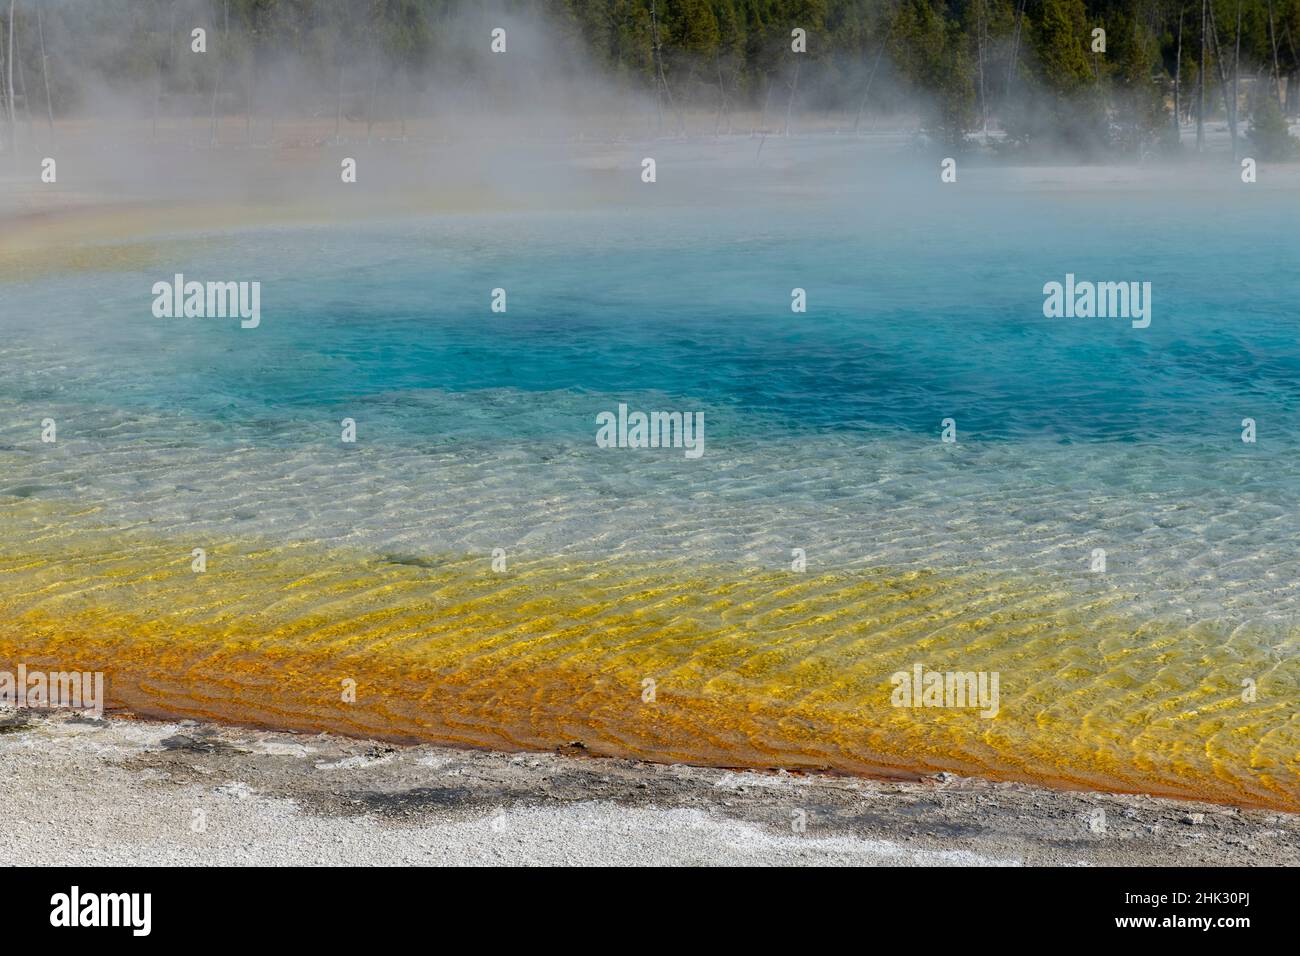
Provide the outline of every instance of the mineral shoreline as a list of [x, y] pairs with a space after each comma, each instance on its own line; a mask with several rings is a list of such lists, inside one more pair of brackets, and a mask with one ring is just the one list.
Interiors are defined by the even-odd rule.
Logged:
[[10, 863], [45, 865], [1174, 865], [1300, 865], [1300, 815], [1136, 795], [1073, 792], [941, 774], [915, 782], [725, 770], [556, 753], [499, 753], [424, 745], [406, 747], [334, 736], [270, 732], [187, 721], [165, 722], [0, 710], [0, 763], [9, 785], [0, 809], [0, 846]]

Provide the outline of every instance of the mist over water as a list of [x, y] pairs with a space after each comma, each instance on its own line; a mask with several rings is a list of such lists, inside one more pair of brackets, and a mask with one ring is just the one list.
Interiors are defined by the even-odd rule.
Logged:
[[[44, 198], [78, 191], [174, 200], [281, 202], [297, 199], [331, 209], [402, 207], [411, 197], [469, 192], [529, 205], [562, 194], [576, 201], [601, 201], [624, 158], [574, 147], [580, 144], [622, 145], [640, 154], [649, 143], [694, 142], [716, 156], [722, 143], [753, 149], [756, 164], [788, 136], [811, 135], [866, 147], [814, 162], [809, 171], [829, 190], [853, 185], [864, 167], [909, 168], [955, 154], [971, 164], [1025, 155], [1035, 163], [1110, 160], [1179, 170], [1191, 156], [1166, 147], [1098, 149], [1081, 127], [1097, 122], [1088, 97], [1046, 105], [1037, 86], [1011, 80], [981, 108], [992, 113], [992, 134], [975, 122], [957, 142], [934, 126], [943, 97], [912, 79], [885, 13], [868, 3], [830, 3], [824, 29], [812, 9], [773, 18], [747, 53], [694, 51], [671, 2], [660, 11], [663, 47], [655, 57], [647, 11], [614, 13], [601, 30], [628, 33], [615, 44], [567, 5], [530, 0], [419, 3], [378, 13], [361, 5], [283, 2], [250, 7], [213, 0], [163, 2], [50, 0], [16, 6], [19, 98], [12, 127], [0, 120], [1, 176], [16, 186], [30, 180], [31, 163], [53, 155], [63, 173]], [[1208, 162], [1222, 173], [1191, 189], [1232, 179], [1226, 120], [1210, 113]], [[1020, 41], [996, 31], [986, 40], [987, 80], [1020, 53]], [[1029, 116], [1050, 115], [1053, 129], [1028, 152], [1016, 146]], [[698, 197], [728, 187], [732, 171], [696, 169], [691, 173]], [[345, 155], [363, 160], [364, 173], [344, 197], [338, 189], [337, 161]], [[856, 21], [856, 50], [822, 35], [845, 28], [839, 18]], [[807, 26], [812, 38], [805, 54], [793, 52], [791, 32]], [[1257, 90], [1259, 81], [1247, 75], [1242, 90]]]

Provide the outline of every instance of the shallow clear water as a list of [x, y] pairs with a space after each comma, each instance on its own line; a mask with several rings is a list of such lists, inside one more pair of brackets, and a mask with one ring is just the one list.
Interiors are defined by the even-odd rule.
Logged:
[[[246, 232], [160, 243], [151, 266], [56, 274], [4, 286], [0, 435], [5, 655], [102, 665], [116, 701], [139, 710], [500, 746], [553, 746], [579, 739], [596, 751], [731, 764], [961, 772], [1297, 807], [1300, 473], [1293, 433], [1300, 382], [1291, 194], [919, 190], [907, 177], [838, 195], [457, 217]], [[263, 325], [247, 331], [230, 319], [153, 319], [150, 286], [177, 271], [195, 279], [260, 279]], [[919, 662], [932, 669], [1000, 672], [1001, 714], [890, 707], [890, 674]], [[1073, 271], [1080, 279], [1152, 282], [1151, 328], [1116, 319], [1044, 319], [1042, 285]], [[596, 415], [622, 402], [637, 410], [704, 411], [707, 451], [597, 448]], [[338, 702], [337, 683], [352, 675], [365, 690], [356, 704]], [[190, 574], [190, 548], [210, 549], [210, 571]], [[39, 443], [39, 420], [58, 419], [58, 444]], [[358, 443], [338, 441], [343, 416], [357, 420]], [[487, 308], [496, 286], [508, 290], [506, 315]], [[790, 312], [793, 287], [807, 289], [808, 313]], [[957, 420], [957, 444], [938, 440], [945, 417]], [[1258, 422], [1258, 443], [1240, 441], [1244, 417]], [[1106, 573], [1089, 571], [1095, 548], [1107, 550]], [[807, 552], [807, 572], [790, 570], [794, 548]], [[507, 571], [492, 571], [492, 549], [506, 549]]]

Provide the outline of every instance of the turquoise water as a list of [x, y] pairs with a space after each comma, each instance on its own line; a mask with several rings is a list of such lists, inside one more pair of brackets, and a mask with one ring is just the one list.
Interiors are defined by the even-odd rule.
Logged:
[[[1285, 236], [1294, 216], [1289, 193], [1002, 190], [951, 194], [907, 179], [841, 195], [699, 202], [250, 230], [164, 244], [166, 268], [56, 276], [6, 288], [6, 373], [0, 383], [12, 449], [31, 450], [33, 420], [58, 413], [67, 457], [18, 454], [9, 484], [53, 496], [95, 496], [123, 521], [225, 527], [389, 547], [489, 548], [498, 538], [534, 542], [546, 552], [679, 554], [783, 566], [795, 540], [832, 566], [985, 567], [1082, 574], [1093, 546], [1110, 549], [1112, 583], [1131, 588], [1142, 611], [1237, 623], [1262, 615], [1290, 619], [1297, 609], [1296, 404], [1300, 398], [1299, 277]], [[707, 453], [696, 463], [666, 452], [611, 453], [595, 446], [596, 415], [625, 401], [632, 409], [704, 411]], [[179, 270], [192, 279], [260, 279], [262, 326], [246, 331], [231, 319], [154, 319], [150, 286]], [[1082, 279], [1152, 282], [1153, 320], [1144, 330], [1123, 319], [1044, 319], [1042, 286], [1070, 272]], [[357, 419], [359, 444], [338, 443], [341, 418]], [[959, 444], [939, 443], [941, 420], [956, 419]], [[808, 313], [791, 313], [790, 290], [807, 289]], [[1242, 418], [1258, 421], [1259, 443], [1240, 441]], [[508, 312], [489, 311], [492, 288], [507, 289]]]
[[[911, 766], [1294, 805], [1300, 537], [1297, 407], [1300, 391], [1291, 192], [1020, 188], [953, 190], [876, 178], [836, 191], [802, 186], [748, 200], [743, 188], [608, 205], [190, 234], [158, 241], [152, 266], [61, 273], [5, 285], [0, 321], [0, 499], [11, 542], [13, 647], [64, 621], [91, 665], [106, 647], [133, 706], [232, 719], [275, 713], [301, 727], [541, 748], [591, 734], [605, 752], [750, 765]], [[964, 669], [1002, 671], [1008, 716], [994, 728], [959, 714], [899, 717], [878, 687], [895, 667], [942, 655]], [[315, 675], [340, 673], [316, 627], [368, 622], [348, 637], [394, 664], [364, 721], [320, 706]], [[241, 330], [237, 319], [155, 319], [150, 288], [179, 271], [189, 279], [261, 281], [261, 327]], [[598, 448], [596, 416], [618, 407], [705, 413], [706, 451]], [[1043, 286], [1065, 278], [1152, 283], [1152, 320], [1043, 318]], [[659, 673], [671, 660], [681, 712], [656, 731], [608, 683], [609, 675]], [[439, 660], [451, 688], [503, 634], [519, 638], [500, 661], [486, 711], [469, 684], [429, 705], [420, 668]], [[200, 541], [217, 555], [200, 601], [191, 576], [167, 577]], [[151, 642], [175, 629], [196, 647], [178, 678]], [[281, 653], [301, 662], [302, 688], [258, 697], [276, 682]], [[499, 594], [485, 561], [501, 547], [516, 570]], [[1243, 675], [1261, 686], [1259, 701], [1237, 701]], [[44, 417], [58, 420], [58, 444], [38, 441]], [[792, 288], [807, 290], [808, 312], [790, 312]], [[806, 554], [809, 575], [789, 574], [794, 548]], [[343, 417], [356, 419], [357, 443], [339, 441]], [[507, 313], [489, 310], [493, 288], [507, 289]], [[1258, 443], [1241, 442], [1245, 417], [1257, 420]], [[957, 420], [958, 443], [939, 441], [947, 417]], [[1090, 570], [1096, 549], [1107, 551], [1105, 574]], [[390, 574], [429, 575], [395, 587]], [[275, 656], [245, 653], [269, 639]]]
[[[712, 411], [715, 436], [892, 430], [932, 436], [949, 415], [969, 439], [1077, 442], [1231, 442], [1244, 415], [1258, 419], [1270, 445], [1295, 423], [1300, 352], [1294, 325], [1300, 278], [1285, 240], [1295, 209], [1275, 200], [1187, 199], [1173, 212], [1169, 196], [1073, 199], [1032, 196], [1011, 209], [1002, 195], [941, 204], [925, 198], [899, 208], [774, 207], [759, 212], [673, 209], [628, 215], [620, 211], [485, 217], [245, 234], [167, 259], [191, 278], [258, 277], [263, 284], [263, 326], [242, 332], [223, 320], [157, 320], [148, 312], [148, 286], [172, 271], [56, 279], [7, 292], [9, 336], [56, 350], [66, 335], [95, 357], [54, 380], [19, 365], [3, 388], [25, 401], [73, 393], [81, 400], [235, 422], [251, 417], [286, 422], [375, 402], [394, 404], [373, 427], [436, 441], [525, 434], [510, 413], [443, 420], [402, 406], [403, 396], [429, 389], [458, 393], [505, 390], [529, 404], [530, 427], [579, 442], [592, 431], [588, 419], [570, 414], [568, 399], [591, 395], [594, 410], [611, 396], [699, 405]], [[1044, 319], [1041, 286], [1068, 272], [1082, 279], [1151, 281], [1155, 311], [1150, 329], [1133, 329], [1122, 319]], [[488, 311], [489, 290], [500, 285], [510, 296], [506, 315]], [[808, 290], [808, 313], [790, 312], [790, 289]], [[537, 393], [562, 392], [549, 419]]]

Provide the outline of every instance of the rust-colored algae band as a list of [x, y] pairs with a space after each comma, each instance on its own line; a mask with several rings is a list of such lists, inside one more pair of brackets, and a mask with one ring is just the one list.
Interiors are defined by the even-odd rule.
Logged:
[[[551, 748], [578, 742], [594, 753], [730, 766], [816, 768], [855, 773], [950, 771], [1061, 786], [1148, 792], [1300, 811], [1300, 695], [1295, 667], [1241, 633], [1133, 620], [1114, 592], [1086, 593], [1050, 578], [1014, 579], [986, 574], [863, 570], [807, 574], [680, 562], [514, 560], [506, 573], [493, 573], [490, 555], [375, 555], [302, 544], [208, 543], [207, 572], [191, 571], [191, 543], [93, 528], [94, 511], [57, 513], [48, 505], [23, 500], [0, 509], [0, 666], [104, 671], [109, 705], [145, 715], [198, 717], [275, 727], [511, 749]], [[984, 718], [977, 708], [893, 707], [893, 673], [925, 670], [998, 673], [998, 715]], [[1243, 699], [1242, 680], [1257, 682], [1256, 700]]]

